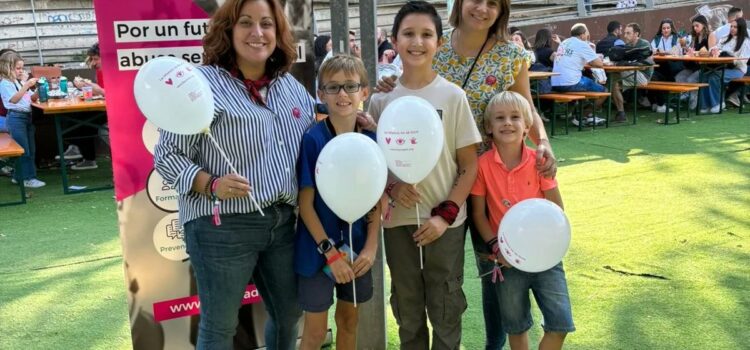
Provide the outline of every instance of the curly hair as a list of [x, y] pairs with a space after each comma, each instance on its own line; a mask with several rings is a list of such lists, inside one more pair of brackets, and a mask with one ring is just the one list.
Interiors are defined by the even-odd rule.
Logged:
[[227, 0], [215, 13], [210, 20], [208, 32], [203, 39], [203, 62], [207, 65], [217, 65], [229, 70], [236, 68], [236, 52], [233, 46], [233, 28], [240, 16], [240, 12], [245, 3], [251, 1], [267, 1], [273, 15], [276, 28], [276, 48], [266, 62], [265, 72], [268, 77], [274, 78], [286, 73], [297, 58], [296, 46], [289, 25], [278, 0]]

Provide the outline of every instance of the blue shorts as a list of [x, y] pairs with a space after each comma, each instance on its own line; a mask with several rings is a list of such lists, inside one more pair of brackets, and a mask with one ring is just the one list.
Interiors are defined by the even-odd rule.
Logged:
[[[337, 299], [353, 303], [354, 301], [352, 282], [344, 284], [337, 284], [321, 270], [311, 277], [303, 276], [298, 274], [298, 302], [303, 310], [309, 312], [323, 312], [328, 310], [333, 304], [333, 293], [335, 287]], [[373, 294], [373, 285], [371, 271], [369, 271], [362, 276], [355, 279], [356, 289], [357, 303], [362, 303], [371, 299]]]
[[560, 92], [581, 92], [585, 91], [594, 92], [605, 92], [606, 88], [602, 85], [591, 79], [583, 75], [580, 80], [577, 84], [573, 85], [565, 86], [552, 86], [552, 90]]
[[498, 282], [498, 294], [500, 301], [500, 313], [504, 331], [509, 334], [520, 334], [529, 330], [533, 324], [530, 306], [529, 291], [531, 291], [543, 315], [542, 328], [547, 332], [569, 333], [575, 331], [565, 275], [562, 262], [548, 270], [537, 273], [527, 273], [514, 268], [508, 269], [503, 269], [504, 282]]

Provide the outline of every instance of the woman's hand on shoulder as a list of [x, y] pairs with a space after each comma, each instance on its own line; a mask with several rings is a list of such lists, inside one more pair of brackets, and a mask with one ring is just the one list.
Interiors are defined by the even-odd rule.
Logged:
[[556, 174], [557, 168], [557, 161], [552, 151], [551, 145], [548, 140], [544, 140], [536, 147], [536, 167], [542, 176], [546, 178], [554, 178]]
[[375, 87], [375, 91], [381, 93], [388, 93], [392, 91], [396, 86], [397, 77], [395, 74], [390, 76], [384, 76], [379, 79]]

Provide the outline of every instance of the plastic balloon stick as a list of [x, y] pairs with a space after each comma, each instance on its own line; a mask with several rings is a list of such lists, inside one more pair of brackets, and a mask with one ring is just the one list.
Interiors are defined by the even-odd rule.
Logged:
[[[206, 134], [213, 143], [220, 153], [221, 155], [228, 164], [232, 172], [239, 175], [238, 171], [236, 169], [231, 162], [221, 147], [218, 143], [213, 137], [209, 131], [206, 131]], [[251, 191], [247, 191], [252, 202], [256, 207], [261, 215], [265, 216], [260, 205], [258, 203], [254, 197]]]
[[[423, 262], [423, 246], [420, 245], [419, 248], [419, 255], [420, 269], [422, 270], [424, 269]], [[417, 202], [416, 204], [416, 211], [417, 217], [416, 215], [418, 230], [421, 226], [421, 222], [419, 214], [419, 207]]]
[[[354, 304], [355, 309], [357, 306], [356, 285], [355, 280], [356, 282], [356, 274], [353, 281], [352, 279], [353, 296]], [[354, 250], [354, 245], [352, 239], [352, 224], [350, 221], [349, 226], [349, 243], [353, 253]], [[354, 254], [349, 254], [350, 260], [350, 262], [353, 268], [354, 260]]]

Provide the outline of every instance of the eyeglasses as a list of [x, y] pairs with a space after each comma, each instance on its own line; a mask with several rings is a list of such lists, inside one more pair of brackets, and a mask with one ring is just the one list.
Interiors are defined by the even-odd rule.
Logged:
[[357, 83], [346, 83], [344, 84], [328, 84], [323, 86], [322, 89], [326, 94], [333, 95], [339, 94], [342, 88], [346, 93], [355, 93], [359, 91], [363, 84]]

